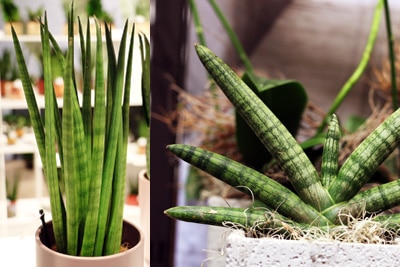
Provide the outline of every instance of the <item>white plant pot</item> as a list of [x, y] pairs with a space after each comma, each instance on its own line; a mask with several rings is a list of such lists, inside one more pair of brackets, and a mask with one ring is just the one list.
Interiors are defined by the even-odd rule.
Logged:
[[357, 243], [328, 242], [283, 240], [271, 238], [246, 238], [243, 231], [235, 230], [228, 235], [226, 241], [226, 267], [249, 266], [350, 266], [354, 267], [377, 266], [400, 266], [400, 245], [355, 244]]
[[143, 233], [134, 225], [125, 221], [124, 222], [122, 237], [122, 243], [127, 242], [133, 246], [133, 247], [124, 252], [121, 252], [113, 255], [96, 257], [88, 257], [72, 256], [60, 253], [48, 247], [55, 243], [52, 227], [52, 221], [46, 223], [47, 227], [47, 238], [44, 238], [44, 233], [42, 225], [39, 227], [35, 234], [36, 256], [36, 266], [39, 267], [96, 267], [123, 267], [127, 266], [134, 267], [142, 267], [144, 262], [143, 254], [144, 244]]
[[146, 169], [142, 170], [139, 174], [138, 189], [138, 199], [140, 211], [140, 224], [141, 228], [144, 233], [145, 240], [144, 251], [145, 260], [150, 261], [150, 181], [147, 177]]

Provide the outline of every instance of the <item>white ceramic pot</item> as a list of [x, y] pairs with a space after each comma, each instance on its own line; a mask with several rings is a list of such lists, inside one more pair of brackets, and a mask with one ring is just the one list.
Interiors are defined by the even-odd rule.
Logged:
[[[133, 225], [125, 221], [124, 222], [122, 238], [122, 242], [128, 242], [133, 247], [124, 252], [108, 256], [94, 257], [86, 257], [72, 256], [56, 252], [42, 242], [43, 238], [42, 226], [39, 227], [35, 234], [36, 254], [36, 267], [72, 267], [70, 266], [79, 267], [124, 267], [128, 266], [133, 267], [142, 267], [144, 262], [144, 244], [143, 233]], [[49, 243], [54, 243], [54, 236], [52, 233], [52, 224], [51, 221], [47, 223], [47, 231], [49, 239]]]
[[400, 266], [400, 259], [398, 256], [400, 252], [400, 245], [394, 245], [363, 244], [336, 242], [299, 241], [291, 240], [282, 240], [271, 238], [246, 238], [243, 231], [235, 230], [228, 235], [226, 241], [226, 266], [230, 267], [245, 266], [249, 267], [252, 266], [350, 266], [354, 267], [377, 266]]
[[146, 261], [150, 261], [150, 181], [147, 177], [147, 173], [146, 168], [139, 173], [138, 186], [138, 199], [140, 211], [140, 226], [144, 233], [145, 241], [145, 246], [144, 253]]

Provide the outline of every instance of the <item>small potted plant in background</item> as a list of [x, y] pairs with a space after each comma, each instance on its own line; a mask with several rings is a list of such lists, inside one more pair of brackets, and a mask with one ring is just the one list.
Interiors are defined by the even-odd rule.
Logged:
[[150, 36], [150, 1], [146, 0], [138, 0], [140, 1], [136, 1], [133, 5], [134, 5], [135, 13], [134, 20], [137, 25], [138, 29], [139, 29], [144, 32], [147, 36]]
[[6, 177], [6, 191], [8, 204], [7, 205], [7, 217], [12, 217], [16, 216], [16, 211], [17, 213], [16, 206], [17, 198], [20, 175], [20, 174], [17, 170], [12, 178], [8, 177]]
[[[143, 266], [143, 234], [139, 229], [123, 220], [124, 197], [126, 173], [126, 160], [129, 125], [130, 83], [131, 79], [134, 30], [129, 34], [127, 22], [125, 25], [118, 54], [115, 55], [110, 29], [105, 27], [105, 45], [108, 60], [103, 59], [103, 44], [100, 28], [96, 26], [95, 56], [91, 52], [90, 30], [79, 27], [79, 35], [83, 65], [90, 66], [92, 59], [95, 63], [95, 85], [93, 98], [90, 83], [91, 73], [84, 72], [83, 96], [81, 102], [78, 98], [74, 67], [74, 40], [73, 27], [74, 16], [71, 8], [69, 17], [68, 46], [66, 57], [49, 31], [46, 14], [41, 25], [41, 33], [45, 88], [45, 103], [44, 118], [38, 108], [24, 56], [16, 32], [12, 33], [18, 62], [32, 124], [42, 162], [49, 191], [52, 221], [43, 224], [37, 231], [35, 237], [37, 266]], [[54, 50], [62, 68], [65, 88], [62, 108], [57, 105], [53, 84], [51, 62], [51, 46]], [[57, 154], [60, 161], [60, 168], [57, 163]]]
[[93, 30], [95, 26], [94, 19], [95, 18], [101, 22], [106, 23], [111, 27], [113, 27], [113, 19], [111, 15], [107, 12], [104, 10], [102, 5], [101, 0], [89, 0], [87, 3], [86, 12], [87, 10], [87, 15], [90, 17], [89, 22]]
[[12, 66], [11, 53], [11, 52], [7, 49], [3, 51], [3, 53], [0, 58], [0, 67], [1, 87], [1, 94], [3, 97], [7, 97], [10, 93], [13, 73], [12, 68], [9, 67]]
[[16, 133], [18, 138], [22, 138], [25, 133], [26, 129], [30, 124], [29, 118], [21, 114], [17, 114], [16, 123]]
[[19, 114], [11, 114], [4, 115], [3, 119], [7, 124], [7, 135], [9, 139], [8, 143], [10, 144], [14, 144], [15, 143], [17, 138], [21, 138], [24, 135], [25, 131], [25, 127], [29, 125], [29, 118], [23, 115]]
[[2, 0], [0, 3], [2, 7], [3, 12], [4, 24], [5, 33], [8, 35], [11, 35], [11, 23], [18, 34], [23, 34], [24, 30], [24, 26], [21, 20], [20, 13], [18, 8], [14, 3], [14, 1], [10, 0]]
[[7, 48], [3, 53], [0, 59], [1, 90], [1, 94], [3, 97], [14, 98], [23, 98], [23, 91], [20, 85], [21, 85], [19, 77], [18, 69], [15, 63], [12, 59], [11, 50], [10, 52]]
[[7, 137], [7, 144], [12, 145], [16, 143], [18, 138], [17, 135], [15, 127], [14, 118], [15, 115], [13, 114], [8, 114], [4, 116], [3, 117], [4, 122], [6, 122], [5, 133]]
[[16, 64], [14, 64], [10, 67], [11, 69], [11, 80], [12, 80], [10, 89], [10, 93], [8, 96], [8, 97], [13, 98], [20, 99], [24, 98], [24, 92], [22, 86], [22, 82], [20, 78]]
[[41, 6], [34, 10], [30, 8], [27, 8], [28, 17], [28, 21], [26, 23], [26, 34], [29, 35], [40, 35], [40, 18], [43, 14], [43, 7]]

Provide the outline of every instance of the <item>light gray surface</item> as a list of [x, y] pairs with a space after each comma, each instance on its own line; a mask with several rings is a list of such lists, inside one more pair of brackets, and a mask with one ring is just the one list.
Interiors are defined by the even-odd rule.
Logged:
[[267, 238], [256, 239], [252, 238], [245, 238], [243, 232], [239, 231], [234, 231], [227, 237], [226, 252], [226, 267], [232, 267], [245, 266], [249, 267], [256, 266], [350, 266], [354, 267], [377, 266], [399, 266], [400, 262], [399, 254], [400, 250], [400, 245], [379, 245], [367, 244], [315, 242], [287, 240], [282, 240]]

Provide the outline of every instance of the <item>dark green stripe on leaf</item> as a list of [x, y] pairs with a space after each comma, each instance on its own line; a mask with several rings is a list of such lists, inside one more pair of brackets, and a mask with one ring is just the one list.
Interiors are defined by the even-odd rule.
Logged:
[[298, 196], [288, 189], [280, 184], [261, 173], [228, 158], [215, 153], [191, 146], [180, 144], [176, 144], [167, 146], [168, 149], [182, 159], [196, 167], [201, 169], [234, 187], [245, 186], [237, 189], [249, 194], [250, 189], [254, 196], [262, 201], [272, 209], [276, 210], [283, 215], [299, 222], [305, 222], [310, 223], [319, 221], [326, 224], [328, 222], [325, 218], [321, 217], [316, 210], [302, 201]]
[[336, 115], [332, 115], [331, 121], [329, 127], [325, 141], [324, 146], [322, 157], [321, 176], [321, 181], [324, 187], [328, 187], [332, 180], [336, 177], [338, 170], [339, 145], [340, 141], [340, 131], [338, 121]]
[[341, 168], [336, 179], [334, 180], [329, 188], [329, 192], [334, 200], [337, 202], [346, 201], [355, 195], [368, 180], [380, 165], [392, 152], [396, 148], [400, 141], [400, 109], [399, 109], [391, 115], [376, 129], [361, 143], [345, 162]]
[[233, 227], [236, 229], [242, 229], [246, 231], [255, 231], [264, 232], [269, 230], [282, 228], [283, 231], [287, 226], [305, 229], [310, 226], [305, 224], [301, 224], [294, 222], [287, 218], [286, 218], [275, 212], [264, 208], [258, 208], [254, 207], [246, 208], [218, 207], [194, 206], [181, 206], [168, 209], [164, 213], [170, 217], [189, 222], [199, 223], [211, 225]]
[[330, 197], [326, 190], [322, 186], [317, 171], [297, 142], [294, 138], [271, 111], [243, 81], [220, 59], [206, 47], [200, 45], [196, 45], [196, 50], [200, 59], [207, 70], [244, 119], [249, 125], [260, 140], [285, 171], [299, 196], [307, 203], [319, 210], [324, 209], [332, 204]]

